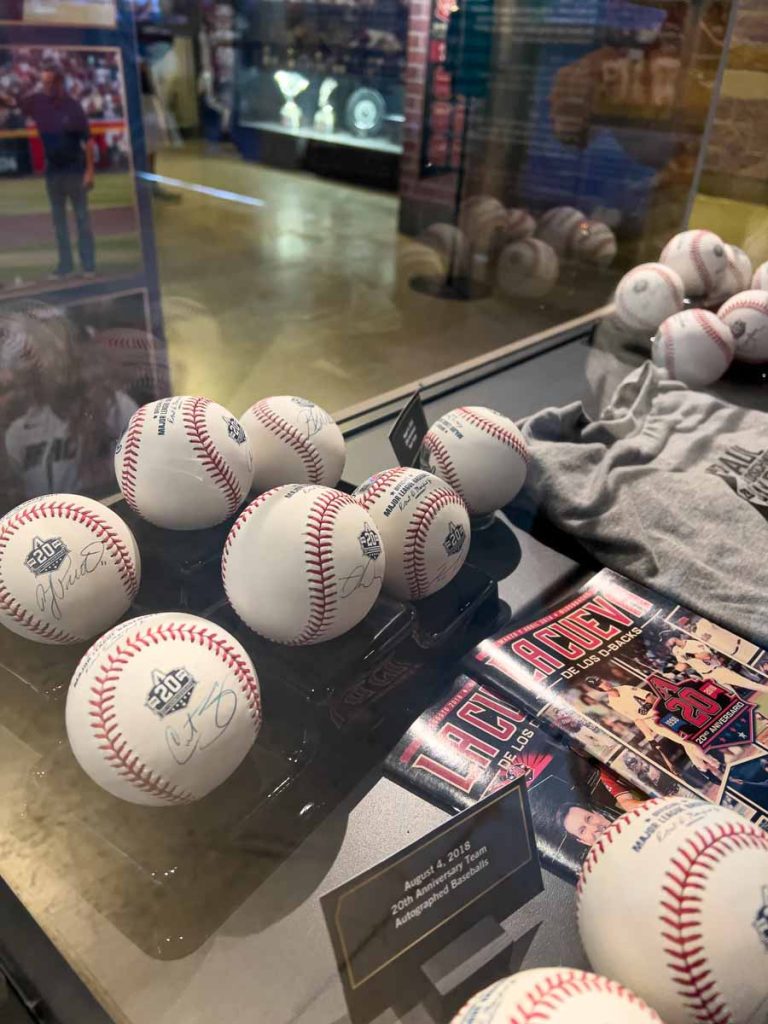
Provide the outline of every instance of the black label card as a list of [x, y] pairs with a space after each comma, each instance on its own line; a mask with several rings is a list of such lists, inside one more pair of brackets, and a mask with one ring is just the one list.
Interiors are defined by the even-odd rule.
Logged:
[[415, 465], [422, 441], [428, 429], [426, 417], [420, 395], [417, 390], [413, 395], [397, 419], [389, 435], [389, 439], [398, 460], [399, 465], [410, 467]]
[[390, 1005], [410, 1006], [421, 998], [428, 983], [420, 967], [486, 915], [501, 921], [543, 888], [525, 787], [523, 779], [453, 818], [400, 853], [322, 897], [322, 903], [353, 1022], [370, 1020]]

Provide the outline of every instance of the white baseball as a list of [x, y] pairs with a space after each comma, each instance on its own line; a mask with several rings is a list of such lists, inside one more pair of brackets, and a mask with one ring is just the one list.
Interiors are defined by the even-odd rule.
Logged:
[[586, 220], [580, 224], [573, 234], [570, 245], [570, 250], [575, 257], [589, 263], [601, 266], [607, 266], [611, 264], [617, 255], [617, 240], [611, 228], [599, 220]]
[[240, 420], [248, 435], [253, 456], [253, 488], [260, 492], [288, 483], [307, 483], [334, 487], [342, 475], [346, 457], [345, 443], [342, 433], [330, 414], [309, 400], [293, 396], [277, 396], [264, 399], [253, 405], [241, 415]]
[[588, 220], [585, 214], [576, 208], [569, 206], [558, 206], [547, 211], [540, 217], [536, 229], [536, 237], [551, 246], [557, 254], [562, 256], [570, 251], [573, 240], [581, 225]]
[[471, 248], [476, 252], [487, 253], [494, 249], [497, 239], [501, 237], [507, 227], [507, 211], [499, 200], [490, 196], [473, 196], [463, 202], [460, 211], [459, 224]]
[[680, 276], [673, 270], [660, 263], [651, 262], [639, 265], [623, 276], [616, 288], [615, 299], [616, 315], [623, 324], [634, 329], [652, 331], [659, 327], [662, 321], [684, 309], [684, 288]]
[[247, 652], [230, 634], [212, 622], [193, 615], [166, 612], [134, 618], [115, 627], [92, 646], [79, 663], [68, 689], [65, 718], [68, 739], [77, 761], [94, 782], [113, 795], [133, 803], [169, 806], [199, 800], [227, 779], [244, 759], [259, 733], [262, 714], [258, 678]]
[[366, 616], [380, 592], [385, 570], [385, 552], [371, 516], [350, 496], [330, 488], [307, 485], [286, 485], [264, 493], [248, 505], [233, 525], [225, 545], [222, 560], [222, 572], [225, 591], [234, 610], [249, 627], [269, 639], [285, 644], [302, 645], [318, 643], [344, 634]]
[[736, 294], [718, 309], [718, 317], [730, 328], [735, 345], [735, 358], [746, 363], [760, 364], [768, 362], [768, 290], [753, 289]]
[[706, 295], [706, 305], [712, 307], [721, 304], [734, 295], [750, 288], [753, 272], [752, 263], [746, 252], [740, 248], [726, 243], [724, 246], [726, 254], [726, 265], [725, 269], [716, 282], [714, 293]]
[[548, 293], [557, 280], [559, 272], [559, 261], [556, 253], [547, 243], [535, 238], [527, 238], [507, 244], [500, 252], [496, 272], [497, 286], [502, 293], [510, 297], [539, 297]]
[[463, 275], [467, 273], [470, 265], [470, 247], [467, 239], [462, 230], [454, 225], [446, 223], [434, 223], [424, 230], [420, 236], [420, 241], [434, 249], [440, 255], [445, 274], [449, 272], [458, 275]]
[[120, 372], [119, 386], [134, 385], [154, 386], [157, 376], [160, 347], [156, 339], [146, 330], [123, 327], [117, 327], [100, 331], [94, 336], [94, 342], [109, 358], [111, 362]]
[[353, 496], [370, 515], [379, 531], [387, 558], [382, 589], [400, 600], [417, 600], [433, 594], [449, 583], [463, 565], [468, 553], [470, 538], [470, 521], [464, 503], [457, 493], [441, 479], [423, 470], [397, 467], [374, 475], [355, 491]]
[[30, 639], [49, 644], [69, 644], [89, 639], [115, 623], [129, 608], [138, 590], [140, 579], [140, 555], [134, 536], [123, 520], [110, 509], [95, 500], [72, 494], [53, 494], [30, 500], [10, 511], [0, 521], [0, 622], [12, 631]]
[[131, 509], [155, 525], [169, 529], [188, 530], [213, 526], [235, 513], [249, 491], [252, 477], [252, 455], [245, 430], [235, 417], [221, 405], [202, 397], [179, 396], [148, 403], [134, 413], [116, 449], [115, 466], [119, 487]]
[[507, 211], [507, 217], [504, 234], [507, 241], [515, 241], [532, 236], [536, 229], [536, 222], [534, 218], [527, 210], [519, 208], [509, 208]]
[[699, 308], [685, 310], [675, 314], [662, 322], [651, 343], [651, 358], [655, 365], [666, 370], [670, 377], [684, 382], [691, 387], [705, 387], [717, 380], [726, 372], [733, 358], [734, 344], [730, 328], [713, 313]]
[[421, 452], [422, 467], [437, 475], [452, 487], [464, 501], [471, 515], [487, 515], [509, 503], [519, 492], [525, 481], [529, 456], [527, 445], [517, 426], [509, 419], [494, 410], [476, 406], [468, 406], [453, 410], [436, 421], [424, 437]]
[[764, 1024], [768, 1015], [768, 835], [760, 827], [732, 811], [696, 799], [674, 798], [651, 801], [614, 822], [587, 854], [579, 884], [578, 917], [581, 938], [593, 968], [628, 985], [653, 1007], [667, 1024]]
[[768, 260], [760, 265], [755, 269], [751, 284], [752, 289], [764, 290], [768, 290]]
[[681, 277], [688, 296], [702, 296], [715, 292], [718, 280], [725, 271], [727, 263], [725, 245], [720, 237], [711, 231], [699, 229], [685, 231], [676, 235], [666, 244], [659, 258], [660, 262], [674, 269]]
[[662, 1024], [658, 1016], [641, 999], [617, 982], [586, 971], [561, 967], [530, 969], [500, 980], [473, 996], [453, 1019], [452, 1024], [560, 1024]]

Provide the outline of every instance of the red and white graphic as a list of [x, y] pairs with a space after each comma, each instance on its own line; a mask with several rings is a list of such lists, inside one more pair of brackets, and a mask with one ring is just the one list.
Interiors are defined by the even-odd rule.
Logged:
[[570, 246], [571, 253], [580, 260], [600, 266], [607, 266], [611, 264], [617, 255], [617, 240], [611, 228], [603, 222], [596, 220], [586, 220], [579, 225], [574, 234]]
[[726, 269], [727, 259], [725, 244], [720, 237], [708, 230], [686, 230], [674, 236], [663, 249], [659, 261], [673, 269], [682, 277], [687, 296], [704, 296], [715, 293], [719, 279]]
[[616, 315], [625, 326], [638, 330], [655, 331], [665, 319], [683, 310], [685, 294], [682, 280], [677, 272], [661, 263], [652, 262], [639, 265], [623, 276], [616, 289], [615, 298]]
[[286, 644], [303, 645], [314, 644], [337, 637], [359, 623], [369, 611], [381, 589], [386, 563], [382, 542], [371, 516], [351, 496], [330, 488], [307, 485], [285, 485], [262, 494], [244, 509], [228, 535], [222, 558], [222, 572], [225, 591], [234, 610], [249, 627], [269, 639]]
[[481, 516], [490, 514], [512, 501], [525, 482], [529, 457], [528, 447], [520, 431], [513, 421], [494, 410], [477, 406], [459, 407], [443, 416], [430, 429], [423, 440], [420, 458], [423, 467], [441, 478], [461, 496], [471, 514]]
[[453, 1019], [452, 1024], [557, 1024], [608, 1024], [662, 1024], [658, 1016], [641, 999], [618, 982], [582, 970], [555, 967], [527, 970], [497, 982], [472, 997]]
[[68, 739], [77, 761], [94, 782], [113, 795], [133, 803], [172, 806], [200, 799], [227, 779], [247, 755], [259, 732], [262, 716], [258, 678], [246, 651], [230, 634], [212, 622], [195, 616], [170, 612], [139, 617], [117, 625], [92, 646], [79, 663], [68, 690], [65, 715]]
[[694, 388], [705, 387], [717, 380], [725, 373], [732, 361], [734, 353], [734, 342], [730, 327], [710, 311], [696, 308], [676, 313], [662, 322], [651, 344], [651, 358], [655, 365], [666, 370], [671, 378], [681, 381]]
[[387, 558], [383, 589], [401, 600], [417, 600], [433, 594], [450, 582], [466, 561], [470, 540], [470, 523], [465, 504], [459, 495], [441, 479], [426, 471], [397, 466], [373, 476], [356, 490], [353, 496], [371, 516], [381, 536]]
[[735, 346], [735, 358], [741, 362], [757, 364], [768, 362], [768, 290], [751, 289], [735, 295], [721, 306], [717, 316], [730, 328]]
[[540, 239], [528, 237], [505, 245], [499, 256], [496, 271], [496, 283], [500, 292], [510, 298], [525, 297], [531, 298], [540, 297], [548, 293], [557, 281], [559, 273], [559, 260], [554, 248]]
[[768, 972], [766, 968], [766, 947], [756, 926], [763, 904], [762, 891], [768, 877], [768, 835], [757, 825], [727, 809], [692, 799], [656, 799], [618, 819], [592, 848], [584, 864], [579, 887], [578, 916], [581, 938], [593, 968], [629, 986], [657, 1011], [666, 1024], [758, 1024], [766, 1019], [768, 1008]]
[[0, 519], [0, 622], [13, 632], [42, 643], [57, 644], [76, 643], [90, 638], [112, 625], [130, 606], [138, 590], [140, 578], [140, 555], [134, 536], [123, 520], [110, 509], [95, 500], [72, 494], [53, 494], [25, 502]]
[[132, 510], [157, 526], [172, 529], [186, 530], [210, 527], [233, 515], [247, 495], [252, 480], [252, 454], [246, 433], [239, 421], [221, 405], [201, 397], [179, 396], [148, 403], [135, 412], [116, 448], [115, 467], [119, 487]]
[[582, 211], [570, 206], [558, 206], [546, 211], [539, 219], [536, 230], [536, 237], [551, 246], [559, 256], [570, 253], [573, 242], [582, 225], [588, 221], [587, 217]]

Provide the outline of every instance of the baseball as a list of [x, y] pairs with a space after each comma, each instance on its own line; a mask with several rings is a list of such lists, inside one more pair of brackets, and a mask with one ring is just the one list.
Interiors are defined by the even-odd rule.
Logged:
[[730, 810], [692, 798], [655, 799], [615, 821], [591, 849], [585, 861], [578, 889], [578, 924], [584, 948], [594, 969], [623, 982], [649, 1003], [667, 1024], [765, 1024], [768, 1008], [768, 835], [760, 827]]
[[660, 262], [670, 267], [678, 273], [682, 279], [687, 295], [700, 296], [714, 293], [719, 279], [726, 269], [727, 261], [725, 246], [721, 238], [710, 231], [697, 229], [685, 231], [676, 235], [666, 244], [660, 256]]
[[420, 236], [420, 241], [434, 249], [441, 257], [445, 273], [450, 273], [454, 275], [465, 275], [468, 271], [470, 260], [470, 249], [467, 239], [462, 230], [454, 225], [446, 223], [435, 223], [428, 227]]
[[751, 284], [752, 289], [764, 290], [768, 290], [768, 260], [760, 265], [755, 269]]
[[651, 358], [655, 365], [666, 370], [671, 378], [679, 380], [691, 387], [705, 387], [717, 380], [726, 372], [733, 358], [734, 344], [730, 328], [714, 314], [702, 309], [688, 309], [667, 318], [661, 324], [651, 343]]
[[662, 1024], [657, 1015], [640, 999], [617, 982], [585, 971], [561, 967], [530, 969], [499, 981], [473, 996], [453, 1019], [452, 1024], [530, 1024], [534, 1021], [549, 1024], [653, 1024]]
[[115, 623], [129, 608], [138, 590], [140, 579], [140, 555], [134, 536], [123, 520], [110, 509], [95, 500], [71, 494], [54, 494], [24, 502], [0, 519], [0, 621], [10, 630], [30, 639], [49, 644], [70, 644], [89, 639]]
[[617, 239], [609, 226], [598, 220], [587, 220], [580, 223], [572, 237], [570, 249], [574, 256], [586, 262], [600, 266], [607, 266], [611, 264], [617, 255]]
[[497, 286], [501, 292], [509, 297], [539, 297], [548, 293], [558, 279], [559, 263], [556, 253], [547, 243], [535, 238], [526, 238], [509, 244], [502, 249], [499, 256], [496, 273]]
[[154, 388], [159, 369], [158, 362], [158, 353], [162, 350], [155, 338], [147, 331], [134, 328], [117, 327], [100, 331], [94, 337], [95, 344], [106, 354], [120, 375], [119, 383], [121, 387], [132, 386], [141, 386]]
[[727, 301], [718, 311], [718, 317], [730, 328], [735, 346], [735, 358], [742, 362], [757, 364], [768, 362], [768, 290], [753, 289], [739, 293]]
[[551, 246], [560, 257], [570, 251], [573, 240], [581, 225], [589, 220], [585, 214], [576, 208], [569, 206], [558, 206], [547, 211], [540, 217], [536, 230], [536, 237]]
[[260, 492], [288, 483], [305, 483], [335, 487], [342, 474], [346, 458], [345, 443], [341, 431], [331, 416], [316, 404], [306, 399], [293, 396], [279, 396], [264, 399], [251, 406], [239, 419], [248, 435], [253, 457], [253, 488]]
[[350, 496], [330, 488], [307, 485], [285, 485], [264, 493], [246, 507], [231, 529], [223, 551], [222, 572], [225, 591], [234, 610], [249, 627], [269, 639], [285, 644], [302, 645], [318, 643], [341, 635], [359, 623], [369, 611], [380, 592], [385, 570], [385, 552], [371, 516]]
[[477, 406], [457, 408], [444, 415], [430, 429], [422, 442], [421, 457], [422, 467], [443, 479], [464, 501], [471, 515], [488, 515], [512, 501], [522, 487], [526, 477], [529, 455], [527, 445], [517, 426], [508, 418], [493, 410]]
[[497, 240], [505, 231], [507, 224], [507, 211], [499, 200], [490, 196], [473, 196], [464, 201], [460, 208], [459, 225], [473, 251], [487, 253], [494, 249]]
[[426, 471], [402, 467], [397, 467], [374, 475], [357, 489], [353, 496], [370, 515], [380, 534], [387, 559], [382, 589], [400, 600], [417, 600], [433, 594], [450, 582], [464, 563], [469, 549], [470, 533], [469, 517], [464, 503], [457, 493], [442, 480]]
[[515, 241], [532, 236], [536, 229], [536, 222], [532, 215], [526, 210], [519, 208], [510, 208], [506, 211], [507, 217], [504, 232], [504, 236], [507, 241]]
[[74, 756], [93, 781], [113, 795], [132, 803], [167, 806], [188, 803], [203, 797], [230, 777], [252, 747], [261, 725], [261, 702], [258, 678], [246, 651], [230, 634], [212, 622], [192, 615], [165, 612], [132, 619], [113, 628], [91, 647], [79, 663], [68, 689], [65, 717], [67, 734]]
[[252, 481], [252, 454], [245, 431], [236, 418], [222, 406], [205, 398], [184, 396], [163, 399], [143, 405], [134, 413], [116, 449], [115, 466], [119, 488], [132, 510], [157, 526], [171, 529], [188, 530], [213, 526], [235, 513], [247, 494]]
[[634, 268], [622, 277], [616, 289], [615, 298], [616, 315], [625, 326], [640, 330], [654, 331], [668, 317], [684, 309], [684, 288], [680, 276], [673, 270], [660, 263], [645, 263]]
[[752, 264], [748, 255], [743, 250], [736, 246], [725, 244], [726, 260], [726, 267], [716, 282], [714, 293], [706, 295], [706, 304], [711, 307], [717, 306], [736, 294], [750, 288], [753, 272]]

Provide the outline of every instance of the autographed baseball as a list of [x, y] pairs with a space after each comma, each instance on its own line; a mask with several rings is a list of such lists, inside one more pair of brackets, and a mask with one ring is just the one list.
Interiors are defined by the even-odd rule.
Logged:
[[768, 290], [768, 260], [760, 265], [755, 269], [751, 284], [752, 289], [764, 290]]
[[68, 739], [77, 761], [94, 782], [115, 796], [133, 803], [168, 806], [191, 802], [207, 795], [234, 772], [254, 743], [261, 724], [261, 701], [257, 674], [244, 648], [227, 632], [209, 620], [186, 614], [166, 612], [134, 618], [113, 628], [89, 649], [76, 669], [67, 694], [65, 719]]
[[689, 309], [675, 314], [663, 321], [651, 344], [651, 357], [654, 364], [667, 370], [670, 377], [682, 381], [691, 387], [704, 387], [719, 379], [728, 368], [733, 358], [734, 344], [730, 328], [714, 314], [702, 309]]
[[625, 326], [635, 329], [653, 331], [667, 318], [684, 309], [684, 288], [680, 276], [673, 270], [660, 263], [653, 262], [638, 265], [622, 277], [617, 286], [615, 296], [616, 315]]
[[676, 271], [682, 279], [687, 295], [694, 296], [703, 296], [714, 293], [720, 277], [725, 271], [727, 264], [725, 245], [720, 237], [708, 230], [695, 229], [685, 231], [676, 235], [666, 244], [660, 256], [660, 262]]
[[714, 293], [706, 295], [706, 305], [713, 307], [721, 304], [731, 297], [750, 288], [753, 274], [752, 262], [746, 252], [740, 248], [726, 243], [724, 246], [726, 254], [726, 267], [716, 283]]
[[129, 608], [138, 590], [140, 578], [140, 555], [134, 536], [123, 520], [110, 509], [95, 500], [72, 494], [53, 494], [28, 501], [9, 512], [0, 521], [0, 622], [12, 631], [33, 640], [51, 644], [69, 644], [89, 639], [115, 623]]
[[607, 266], [611, 264], [617, 255], [617, 239], [609, 226], [598, 220], [587, 220], [580, 223], [574, 232], [571, 242], [571, 251], [574, 256], [586, 262], [601, 266]]
[[252, 477], [252, 456], [246, 433], [239, 421], [221, 405], [202, 397], [178, 396], [147, 403], [135, 412], [116, 448], [115, 465], [118, 484], [130, 508], [157, 526], [171, 529], [188, 530], [213, 526], [235, 513], [249, 491]]
[[583, 970], [553, 967], [527, 970], [501, 980], [473, 996], [453, 1019], [452, 1024], [549, 1024], [662, 1024], [657, 1015], [638, 997], [618, 983]]
[[730, 328], [735, 346], [735, 358], [742, 362], [757, 364], [768, 362], [768, 291], [754, 289], [732, 296], [718, 311], [718, 318]]
[[464, 503], [457, 493], [439, 478], [425, 471], [403, 467], [397, 467], [374, 475], [357, 489], [353, 496], [370, 515], [379, 531], [387, 558], [382, 589], [400, 600], [417, 600], [433, 594], [450, 582], [466, 560], [470, 539], [469, 517]]
[[351, 496], [330, 488], [308, 485], [287, 485], [265, 492], [246, 507], [232, 527], [225, 545], [221, 564], [225, 592], [236, 613], [252, 629], [271, 640], [286, 644], [307, 645], [331, 639], [351, 629], [365, 617], [379, 594], [385, 571], [385, 552], [372, 518]]
[[263, 399], [252, 406], [239, 418], [249, 437], [253, 458], [253, 488], [260, 492], [288, 483], [304, 483], [335, 486], [342, 474], [346, 458], [345, 443], [341, 431], [331, 416], [316, 404], [306, 399], [293, 396], [278, 396]]
[[582, 224], [586, 223], [588, 219], [582, 211], [570, 206], [558, 206], [547, 211], [540, 217], [536, 230], [536, 237], [551, 246], [559, 256], [570, 252], [574, 239]]
[[496, 282], [500, 291], [508, 297], [540, 297], [548, 293], [557, 281], [559, 270], [559, 259], [553, 248], [543, 241], [535, 238], [526, 238], [506, 244], [499, 255], [496, 271]]
[[768, 1010], [768, 833], [735, 812], [692, 798], [655, 799], [615, 821], [591, 849], [583, 865], [578, 891], [578, 919], [582, 942], [593, 968], [624, 983], [649, 1003], [668, 1024], [764, 1024]]
[[470, 514], [482, 516], [493, 512], [512, 501], [522, 487], [526, 477], [529, 455], [527, 445], [517, 426], [508, 418], [491, 409], [475, 406], [457, 408], [446, 414], [435, 423], [424, 437], [420, 459], [422, 467], [440, 477], [463, 499]]

